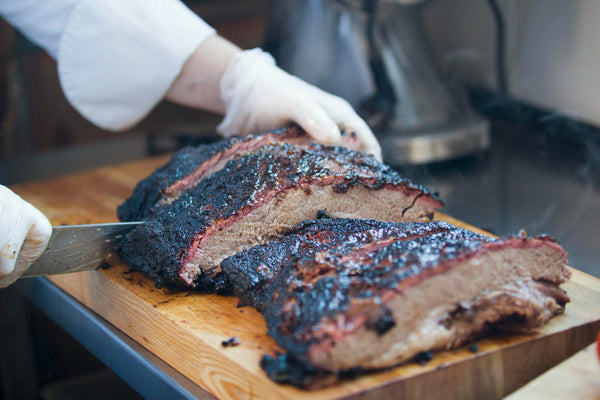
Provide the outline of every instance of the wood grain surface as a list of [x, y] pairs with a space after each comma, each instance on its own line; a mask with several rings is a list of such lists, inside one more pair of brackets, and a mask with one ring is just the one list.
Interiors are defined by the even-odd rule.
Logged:
[[588, 346], [572, 357], [546, 372], [515, 392], [508, 396], [505, 400], [528, 400], [549, 399], [572, 400], [600, 400], [600, 359], [598, 356], [596, 343]]
[[[270, 381], [259, 367], [261, 355], [280, 349], [266, 333], [266, 325], [261, 315], [251, 308], [237, 308], [237, 298], [167, 288], [157, 289], [150, 280], [117, 260], [112, 260], [113, 267], [106, 270], [83, 272], [51, 277], [51, 281], [219, 399], [336, 399], [341, 398], [388, 399], [495, 399], [503, 397], [591, 343], [600, 328], [600, 280], [573, 269], [572, 280], [564, 286], [571, 298], [565, 314], [552, 319], [538, 335], [515, 335], [499, 334], [477, 341], [478, 351], [473, 353], [467, 348], [437, 353], [427, 365], [409, 363], [387, 371], [365, 375], [322, 390], [308, 392]], [[116, 208], [131, 192], [136, 183], [169, 158], [163, 156], [94, 170], [45, 181], [14, 186], [13, 190], [45, 213], [54, 225], [111, 222], [117, 221]], [[439, 212], [436, 217], [459, 226], [476, 229]], [[224, 348], [220, 342], [234, 336], [239, 338], [240, 346]]]

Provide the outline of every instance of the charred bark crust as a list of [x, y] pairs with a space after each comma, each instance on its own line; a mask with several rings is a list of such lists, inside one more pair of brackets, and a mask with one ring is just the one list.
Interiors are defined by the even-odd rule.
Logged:
[[[168, 163], [158, 169], [147, 178], [138, 183], [132, 194], [123, 204], [118, 207], [117, 212], [119, 219], [123, 221], [133, 221], [146, 219], [157, 205], [159, 205], [169, 187], [190, 176], [206, 163], [216, 162], [232, 159], [237, 155], [250, 152], [265, 144], [272, 143], [290, 142], [307, 144], [313, 141], [302, 129], [296, 126], [292, 126], [259, 134], [244, 136], [235, 136], [210, 144], [193, 147], [186, 147], [175, 153]], [[348, 134], [342, 131], [342, 141], [347, 148], [359, 149], [360, 143], [354, 135]]]
[[[389, 290], [397, 290], [401, 283], [422, 275], [429, 269], [434, 269], [472, 253], [485, 244], [497, 240], [438, 221], [427, 223], [393, 223], [339, 219], [305, 222], [302, 228], [296, 229], [297, 234], [286, 237], [276, 245], [283, 247], [293, 242], [283, 263], [278, 266], [279, 258], [275, 258], [274, 264], [265, 265], [271, 273], [250, 273], [251, 279], [244, 279], [243, 274], [252, 271], [252, 267], [236, 260], [244, 260], [245, 251], [223, 261], [222, 266], [237, 295], [260, 310], [266, 319], [270, 334], [279, 344], [300, 360], [317, 340], [314, 329], [323, 321], [332, 320], [344, 313], [348, 319], [354, 314], [365, 314], [365, 307], [373, 308], [369, 313], [377, 316], [366, 324], [376, 331], [383, 332], [395, 323], [386, 318], [384, 309], [374, 304], [384, 304], [382, 298]], [[273, 243], [250, 249], [254, 260], [261, 260], [262, 267], [272, 253]], [[247, 293], [239, 290], [246, 287], [253, 284]], [[381, 316], [375, 309], [382, 311]], [[279, 248], [277, 254], [283, 253]]]
[[[435, 199], [426, 188], [414, 184], [403, 178], [389, 166], [379, 163], [371, 156], [344, 148], [312, 144], [301, 147], [281, 143], [264, 145], [251, 153], [235, 157], [220, 170], [203, 180], [172, 203], [159, 206], [146, 218], [146, 222], [125, 236], [120, 245], [120, 254], [123, 260], [133, 267], [140, 270], [159, 283], [180, 282], [178, 272], [197, 238], [230, 218], [235, 218], [248, 212], [263, 199], [286, 190], [307, 187], [311, 184], [322, 184], [326, 186], [342, 182], [348, 186], [362, 186], [372, 190], [390, 189], [417, 195], [425, 193]], [[215, 278], [224, 283], [222, 277], [202, 275], [194, 286], [201, 288], [213, 288]]]
[[[545, 242], [557, 243], [548, 237], [495, 239], [456, 227], [441, 221], [426, 223], [395, 223], [367, 220], [321, 218], [301, 223], [278, 241], [256, 246], [226, 259], [222, 263], [223, 270], [232, 284], [235, 293], [245, 304], [252, 305], [261, 312], [266, 320], [269, 334], [287, 351], [286, 355], [265, 356], [261, 364], [272, 379], [306, 388], [314, 388], [331, 383], [356, 370], [330, 371], [320, 370], [311, 364], [311, 349], [319, 348], [323, 351], [330, 346], [335, 346], [339, 334], [344, 335], [339, 324], [357, 325], [362, 319], [366, 329], [382, 336], [396, 326], [393, 313], [386, 306], [385, 296], [402, 291], [468, 258], [486, 252], [489, 248], [526, 246], [534, 240], [537, 247]], [[557, 286], [561, 282], [535, 282], [530, 286], [533, 290], [556, 300], [559, 311], [569, 300], [564, 291]], [[538, 327], [540, 322], [534, 309], [524, 321], [509, 321], [505, 318], [494, 322], [489, 328], [499, 326], [512, 331], [527, 330]], [[459, 344], [464, 342], [465, 338], [459, 338]]]

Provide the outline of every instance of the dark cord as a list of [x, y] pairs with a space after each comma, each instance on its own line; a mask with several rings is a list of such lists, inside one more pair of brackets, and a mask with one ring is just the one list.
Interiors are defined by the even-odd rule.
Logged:
[[496, 27], [496, 71], [499, 90], [506, 93], [508, 89], [506, 74], [505, 47], [505, 25], [503, 16], [496, 1], [497, 0], [487, 0], [491, 10], [495, 21]]
[[373, 48], [374, 46], [375, 40], [374, 36], [376, 19], [376, 14], [377, 10], [378, 0], [363, 0], [363, 9], [367, 15], [367, 28], [366, 26], [367, 34], [367, 39], [369, 44], [371, 48], [370, 51], [374, 52]]
[[363, 0], [363, 10], [366, 14], [368, 19], [367, 21], [366, 32], [369, 49], [369, 63], [376, 89], [375, 95], [361, 103], [360, 110], [361, 116], [366, 119], [373, 130], [383, 126], [392, 114], [393, 107], [400, 100], [396, 98], [395, 92], [389, 79], [388, 73], [381, 57], [380, 50], [376, 41], [377, 12], [379, 0]]

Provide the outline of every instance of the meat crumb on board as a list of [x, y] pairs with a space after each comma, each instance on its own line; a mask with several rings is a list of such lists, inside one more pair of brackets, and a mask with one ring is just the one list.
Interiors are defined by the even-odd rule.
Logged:
[[235, 336], [233, 337], [221, 342], [222, 347], [234, 347], [239, 345], [240, 343], [239, 338], [238, 340], [237, 336]]

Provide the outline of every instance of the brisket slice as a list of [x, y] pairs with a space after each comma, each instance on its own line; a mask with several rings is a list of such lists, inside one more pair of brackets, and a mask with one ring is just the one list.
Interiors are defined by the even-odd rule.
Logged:
[[[232, 137], [210, 144], [196, 147], [186, 147], [174, 154], [167, 164], [159, 168], [147, 178], [138, 183], [131, 196], [118, 208], [117, 213], [120, 220], [125, 221], [138, 221], [145, 220], [158, 205], [171, 203], [189, 189], [194, 187], [204, 178], [223, 168], [233, 157], [251, 152], [264, 144], [285, 142], [300, 145], [306, 145], [314, 140], [300, 128], [295, 126], [289, 128], [281, 129], [255, 135]], [[355, 150], [359, 150], [361, 145], [355, 135], [342, 132], [342, 146]]]
[[571, 275], [565, 267], [566, 253], [556, 242], [546, 237], [493, 239], [441, 222], [403, 224], [343, 219], [307, 221], [279, 241], [257, 246], [224, 260], [222, 267], [238, 296], [258, 309], [265, 317], [269, 333], [288, 353], [274, 358], [265, 357], [262, 364], [271, 377], [306, 387], [332, 382], [332, 378], [357, 370], [375, 370], [394, 366], [425, 351], [455, 348], [493, 328], [521, 332], [535, 332], [548, 320], [564, 310], [568, 297], [558, 286]]
[[416, 220], [429, 221], [441, 203], [425, 189], [402, 178], [391, 168], [378, 162], [371, 156], [344, 148], [312, 144], [301, 147], [289, 144], [267, 144], [246, 155], [234, 157], [223, 169], [204, 179], [171, 203], [160, 206], [145, 222], [127, 234], [120, 243], [120, 256], [131, 266], [140, 270], [160, 284], [173, 283], [208, 289], [227, 289], [219, 264], [225, 258], [245, 249], [277, 238], [303, 220], [314, 218], [320, 209], [335, 217], [370, 218], [389, 221]]

